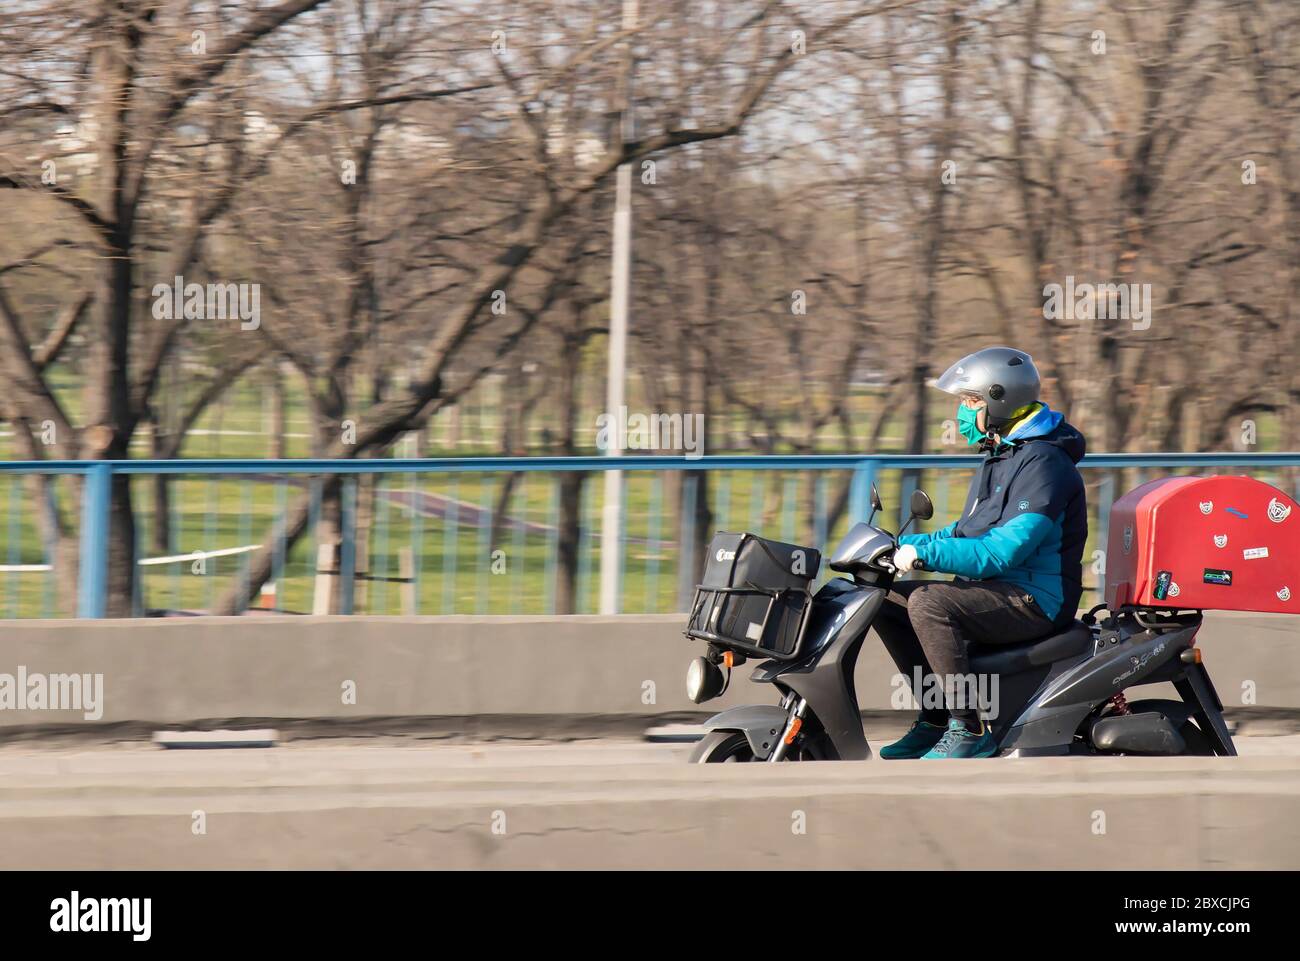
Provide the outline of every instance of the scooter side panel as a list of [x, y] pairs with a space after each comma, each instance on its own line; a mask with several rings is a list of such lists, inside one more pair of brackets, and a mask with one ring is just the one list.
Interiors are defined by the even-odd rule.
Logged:
[[1042, 693], [1011, 727], [1001, 744], [1002, 751], [1067, 754], [1076, 732], [1087, 716], [1098, 704], [1131, 686], [1151, 681], [1191, 643], [1195, 628], [1180, 631], [1164, 633], [1143, 632], [1082, 659], [1079, 663], [1048, 680]]

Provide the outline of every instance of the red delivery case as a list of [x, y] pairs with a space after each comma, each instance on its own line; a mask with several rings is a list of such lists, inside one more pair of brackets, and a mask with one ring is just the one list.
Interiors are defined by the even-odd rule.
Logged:
[[1300, 613], [1300, 512], [1295, 501], [1275, 487], [1246, 476], [1169, 477], [1147, 483], [1125, 494], [1111, 508], [1106, 565], [1106, 602], [1111, 611], [1123, 606]]

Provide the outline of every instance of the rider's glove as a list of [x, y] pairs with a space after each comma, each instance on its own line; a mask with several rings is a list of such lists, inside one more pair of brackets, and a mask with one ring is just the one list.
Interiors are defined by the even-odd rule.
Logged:
[[897, 572], [905, 573], [914, 569], [918, 559], [916, 548], [908, 543], [900, 546], [895, 550], [893, 557], [893, 564]]

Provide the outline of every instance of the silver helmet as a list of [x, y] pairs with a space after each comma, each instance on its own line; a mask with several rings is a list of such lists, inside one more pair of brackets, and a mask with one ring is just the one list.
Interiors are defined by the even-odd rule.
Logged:
[[1007, 422], [1020, 410], [1038, 399], [1041, 383], [1039, 374], [1030, 354], [1008, 347], [988, 347], [967, 355], [958, 361], [933, 383], [936, 388], [955, 395], [973, 394], [981, 398], [986, 403], [988, 427], [996, 428]]

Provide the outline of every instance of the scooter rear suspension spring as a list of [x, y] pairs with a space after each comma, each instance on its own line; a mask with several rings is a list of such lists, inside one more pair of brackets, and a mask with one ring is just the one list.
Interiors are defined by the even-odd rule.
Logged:
[[1110, 703], [1113, 709], [1113, 714], [1118, 715], [1127, 715], [1131, 713], [1125, 696], [1122, 692], [1114, 695], [1110, 698]]

